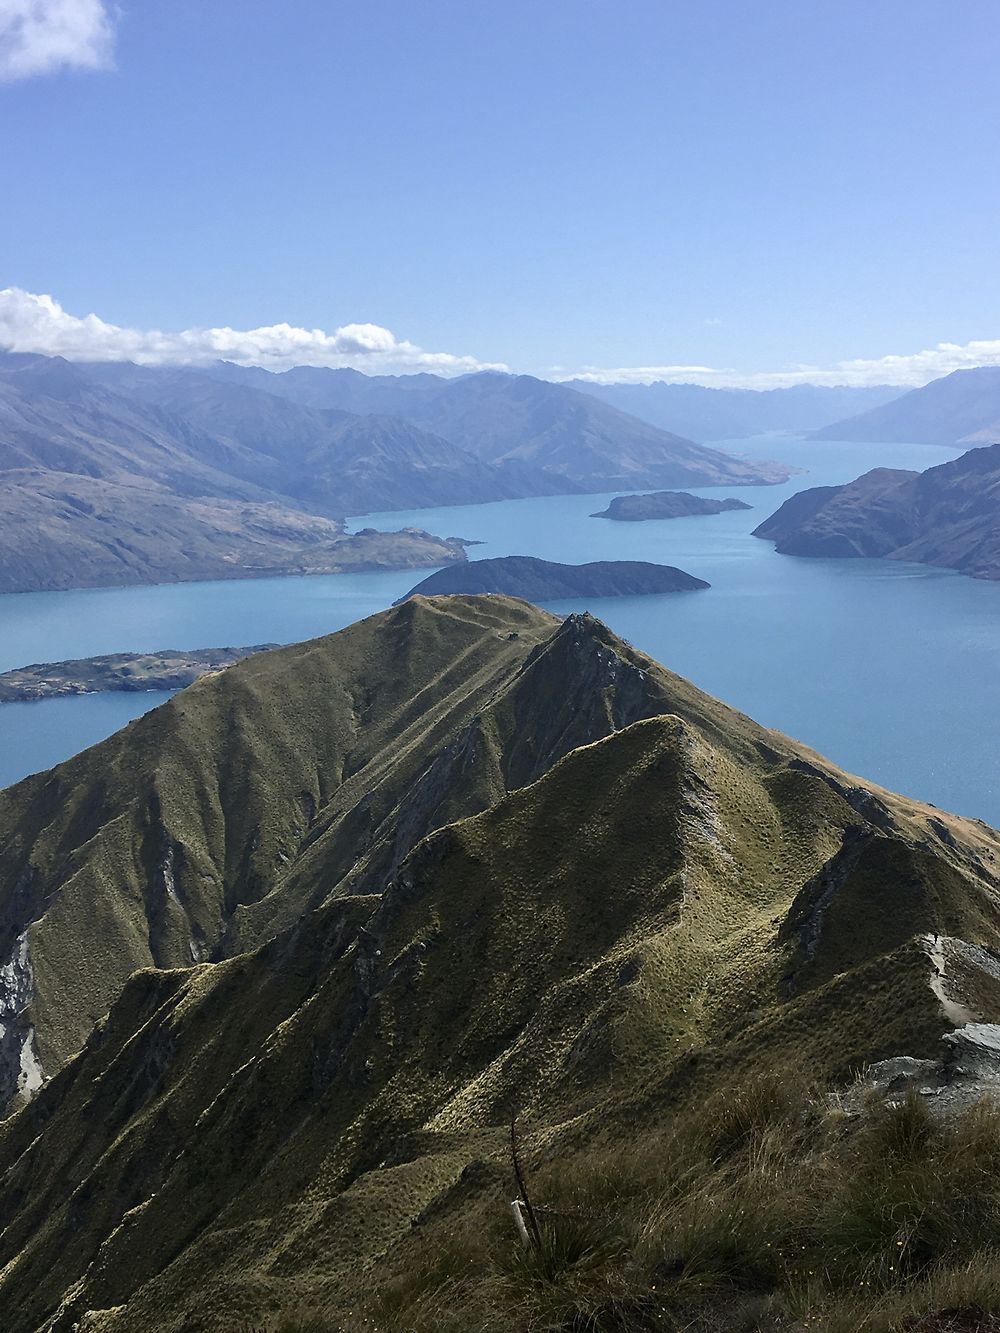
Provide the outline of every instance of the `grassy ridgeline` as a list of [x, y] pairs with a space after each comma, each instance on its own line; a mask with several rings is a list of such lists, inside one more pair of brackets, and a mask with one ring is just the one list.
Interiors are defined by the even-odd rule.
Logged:
[[[748, 1318], [803, 1330], [840, 1309], [889, 1312], [896, 1297], [929, 1309], [950, 1283], [957, 1305], [992, 1301], [981, 1276], [995, 1241], [996, 1126], [986, 1117], [938, 1131], [915, 1112], [848, 1122], [789, 1089], [802, 1071], [829, 1087], [883, 1056], [933, 1056], [954, 1021], [940, 1004], [927, 937], [940, 933], [950, 995], [983, 1020], [1000, 1014], [1000, 985], [989, 970], [1000, 940], [997, 833], [868, 785], [701, 693], [584, 616], [563, 621], [502, 597], [418, 599], [327, 639], [259, 656], [199, 684], [122, 734], [0, 798], [4, 884], [11, 932], [25, 930], [36, 990], [28, 1010], [49, 1081], [0, 1127], [0, 1304], [7, 1333], [215, 1333], [280, 1323], [298, 1309], [333, 1330], [627, 1330], [735, 1327]], [[525, 1256], [513, 1236], [510, 1110], [519, 1110], [529, 1188], [542, 1213], [542, 1253]], [[212, 960], [191, 965], [189, 941], [197, 926]]]

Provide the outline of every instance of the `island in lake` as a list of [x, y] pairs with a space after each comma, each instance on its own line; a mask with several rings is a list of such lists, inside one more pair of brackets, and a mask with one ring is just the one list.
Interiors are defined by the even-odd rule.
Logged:
[[62, 696], [114, 691], [130, 692], [176, 690], [186, 687], [205, 674], [218, 671], [253, 654], [273, 649], [279, 645], [266, 644], [249, 647], [226, 647], [186, 651], [166, 650], [147, 653], [120, 653], [46, 664], [34, 664], [0, 674], [0, 703], [28, 701]]
[[613, 499], [605, 510], [592, 513], [591, 517], [627, 521], [640, 521], [652, 519], [671, 519], [689, 516], [710, 515], [737, 510], [747, 510], [753, 507], [738, 499], [730, 498], [722, 500], [708, 499], [677, 491], [662, 491], [649, 494], [638, 494], [619, 496]]
[[709, 584], [675, 567], [639, 561], [601, 561], [574, 565], [557, 563], [526, 556], [507, 556], [466, 562], [459, 566], [449, 566], [428, 576], [397, 601], [396, 605], [416, 595], [465, 594], [489, 593], [511, 595], [535, 602], [581, 597], [608, 597], [641, 595], [707, 589]]
[[752, 534], [775, 542], [778, 553], [822, 557], [884, 557], [951, 568], [978, 578], [1000, 580], [1000, 444], [969, 451], [957, 459], [921, 472], [879, 468], [845, 485], [813, 488], [794, 495]]

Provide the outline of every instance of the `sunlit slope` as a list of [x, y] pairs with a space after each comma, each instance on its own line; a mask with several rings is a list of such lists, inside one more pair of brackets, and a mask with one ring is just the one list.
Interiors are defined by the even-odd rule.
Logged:
[[[505, 1206], [505, 1128], [517, 1108], [533, 1141], [567, 1153], [602, 1129], [646, 1122], [765, 1060], [835, 1077], [882, 1055], [930, 1053], [951, 1023], [933, 990], [925, 934], [939, 933], [995, 948], [1000, 940], [997, 833], [859, 783], [791, 741], [764, 729], [632, 651], [590, 616], [557, 620], [509, 599], [414, 601], [340, 635], [237, 666], [84, 758], [106, 785], [87, 789], [105, 819], [75, 843], [94, 886], [136, 813], [110, 814], [129, 765], [157, 773], [161, 824], [204, 813], [188, 835], [220, 878], [211, 899], [225, 948], [264, 942], [223, 962], [134, 976], [84, 1047], [27, 1107], [0, 1126], [0, 1303], [13, 1333], [31, 1330], [225, 1330], [304, 1300], [331, 1304], [345, 1321], [416, 1223], [453, 1215], [485, 1191]], [[961, 997], [982, 1017], [1000, 1017], [1000, 988], [984, 973]], [[37, 805], [46, 780], [13, 791], [22, 819]], [[307, 833], [290, 843], [305, 790], [316, 803]], [[228, 794], [210, 819], [206, 773]], [[372, 695], [361, 699], [347, 688], [369, 669]], [[110, 877], [99, 901], [118, 911]], [[260, 756], [252, 773], [232, 755]], [[308, 744], [299, 718], [313, 706]], [[51, 813], [39, 843], [57, 835]], [[363, 792], [349, 785], [367, 767]]]
[[0, 878], [4, 931], [0, 956], [15, 960], [29, 1002], [16, 1013], [21, 1047], [2, 1053], [0, 1091], [12, 1096], [28, 1056], [50, 1075], [77, 1049], [136, 966], [181, 967], [253, 946], [332, 894], [376, 889], [421, 836], [442, 824], [488, 807], [508, 789], [533, 780], [562, 755], [636, 719], [671, 710], [680, 683], [634, 656], [595, 622], [574, 618], [566, 623], [511, 598], [417, 600], [322, 640], [282, 650], [203, 681], [94, 749], [0, 795]]
[[42, 1067], [50, 1073], [78, 1047], [136, 966], [182, 966], [224, 952], [240, 908], [273, 892], [317, 829], [370, 797], [389, 765], [408, 783], [426, 766], [427, 754], [511, 676], [555, 621], [531, 607], [482, 603], [420, 608], [369, 619], [336, 635], [245, 662], [247, 670], [211, 676], [116, 735], [63, 765], [0, 793], [0, 886], [4, 959], [17, 952], [18, 937], [26, 930], [33, 996], [29, 1014]]

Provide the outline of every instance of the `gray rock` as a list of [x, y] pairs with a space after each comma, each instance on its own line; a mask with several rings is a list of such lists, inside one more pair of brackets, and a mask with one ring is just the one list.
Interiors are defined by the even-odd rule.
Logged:
[[945, 1068], [951, 1078], [965, 1078], [1000, 1081], [1000, 1024], [972, 1023], [945, 1035], [943, 1039], [950, 1049], [945, 1061]]

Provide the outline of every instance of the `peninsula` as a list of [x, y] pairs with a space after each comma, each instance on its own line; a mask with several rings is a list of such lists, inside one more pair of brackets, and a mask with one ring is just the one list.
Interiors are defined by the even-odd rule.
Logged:
[[846, 485], [814, 488], [796, 494], [755, 530], [753, 535], [774, 541], [778, 552], [793, 555], [831, 557], [884, 557], [950, 568], [981, 579], [1000, 579], [1000, 444], [971, 450], [953, 461], [919, 472], [878, 468]]
[[222, 647], [187, 651], [165, 650], [146, 653], [121, 653], [43, 664], [35, 664], [0, 673], [0, 703], [32, 701], [55, 697], [117, 691], [130, 692], [180, 690], [207, 673], [219, 671], [253, 654], [274, 649], [277, 644], [266, 644], [250, 647]]

